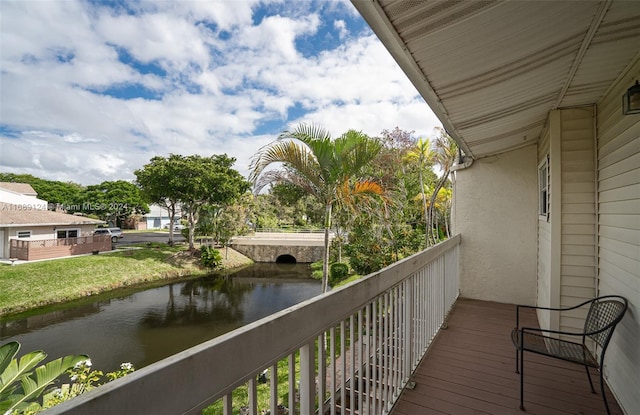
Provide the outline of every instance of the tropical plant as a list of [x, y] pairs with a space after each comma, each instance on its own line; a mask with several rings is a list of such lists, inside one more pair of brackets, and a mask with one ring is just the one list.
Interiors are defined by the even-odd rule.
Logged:
[[87, 355], [74, 355], [62, 357], [36, 367], [41, 362], [46, 358], [47, 354], [42, 351], [29, 352], [18, 359], [16, 357], [21, 345], [17, 342], [10, 342], [0, 346], [0, 413], [5, 414], [28, 411], [39, 411], [42, 405], [39, 400], [44, 391], [59, 377], [78, 363], [88, 359]]
[[130, 363], [122, 363], [117, 371], [110, 372], [105, 375], [102, 371], [93, 369], [91, 359], [86, 359], [75, 364], [71, 369], [67, 370], [71, 384], [64, 384], [59, 388], [54, 389], [51, 393], [45, 395], [43, 407], [48, 408], [56, 405], [80, 395], [93, 389], [105, 383], [125, 376], [135, 370], [134, 366]]
[[431, 149], [429, 139], [427, 138], [419, 138], [413, 149], [407, 155], [407, 159], [417, 161], [418, 165], [419, 182], [421, 191], [420, 194], [423, 206], [424, 219], [425, 223], [425, 246], [429, 246], [430, 225], [429, 218], [429, 212], [425, 185], [423, 177], [423, 172], [431, 163], [434, 157], [434, 154]]
[[212, 247], [208, 246], [201, 246], [201, 261], [202, 265], [209, 268], [214, 269], [218, 268], [222, 263], [222, 257], [220, 251]]
[[[258, 192], [269, 184], [290, 183], [300, 187], [317, 198], [324, 206], [324, 237], [323, 292], [328, 289], [329, 248], [332, 211], [336, 204], [354, 207], [357, 201], [361, 202], [384, 195], [383, 190], [378, 183], [364, 177], [363, 171], [379, 152], [382, 146], [379, 140], [369, 137], [361, 132], [350, 130], [334, 140], [326, 129], [312, 125], [301, 124], [291, 131], [284, 131], [277, 140], [261, 148], [253, 157], [250, 167], [250, 179]], [[264, 170], [270, 166], [281, 163], [283, 167], [272, 170]]]
[[348, 265], [344, 263], [337, 262], [331, 264], [330, 269], [329, 284], [333, 287], [339, 283], [347, 278], [349, 273], [349, 269]]
[[432, 233], [432, 240], [435, 244], [439, 239], [439, 234], [438, 230], [434, 228], [436, 200], [440, 191], [446, 184], [448, 180], [458, 152], [458, 147], [454, 140], [441, 128], [437, 128], [439, 133], [436, 137], [433, 144], [435, 162], [442, 172], [436, 183], [430, 198], [428, 220], [428, 228]]

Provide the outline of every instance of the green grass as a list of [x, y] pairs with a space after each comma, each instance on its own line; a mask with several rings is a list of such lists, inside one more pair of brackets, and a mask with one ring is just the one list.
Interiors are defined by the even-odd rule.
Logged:
[[[278, 403], [288, 407], [289, 393], [288, 374], [289, 376], [288, 358], [279, 361], [277, 365], [278, 369], [277, 374], [278, 382]], [[258, 383], [256, 388], [258, 413], [262, 413], [270, 407], [270, 379], [264, 384]], [[248, 406], [248, 385], [245, 384], [234, 390], [232, 394], [233, 406], [233, 415], [240, 415], [240, 407], [244, 406]], [[223, 414], [223, 408], [222, 401], [218, 400], [212, 405], [206, 408], [202, 411], [203, 415], [219, 415]], [[297, 353], [296, 358], [296, 379], [299, 379], [299, 356]], [[269, 376], [271, 375], [269, 370]]]
[[205, 275], [208, 271], [199, 267], [197, 261], [188, 260], [181, 255], [184, 247], [169, 247], [165, 244], [105, 254], [75, 257], [16, 265], [0, 265], [0, 316], [81, 298], [118, 288], [149, 282], [182, 277], [189, 275]]

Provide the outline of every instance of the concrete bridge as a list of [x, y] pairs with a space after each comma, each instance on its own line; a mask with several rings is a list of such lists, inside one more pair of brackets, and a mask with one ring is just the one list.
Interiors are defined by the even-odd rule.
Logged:
[[319, 232], [292, 233], [282, 232], [257, 232], [252, 235], [246, 236], [234, 237], [231, 242], [231, 247], [237, 251], [257, 262], [269, 262], [292, 263], [300, 262], [305, 263], [311, 263], [322, 259], [324, 251], [324, 232]]

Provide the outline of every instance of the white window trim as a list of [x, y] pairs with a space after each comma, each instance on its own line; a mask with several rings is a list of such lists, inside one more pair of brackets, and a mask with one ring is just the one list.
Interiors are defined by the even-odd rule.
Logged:
[[[550, 217], [550, 164], [549, 155], [546, 155], [543, 159], [538, 166], [538, 214], [540, 220], [544, 220], [548, 222]], [[547, 170], [546, 171], [546, 182], [544, 185], [542, 182], [542, 177], [543, 169]], [[543, 195], [546, 200], [543, 201]]]
[[[81, 235], [81, 229], [77, 228], [64, 228], [62, 229], [56, 229], [55, 231], [55, 235], [56, 239], [60, 239], [57, 234], [59, 231], [65, 231], [67, 234], [68, 235], [69, 231], [76, 231], [78, 236], [76, 237], [80, 237]], [[68, 238], [68, 236], [66, 237]]]
[[[32, 230], [18, 230], [20, 231], [16, 231], [16, 236], [14, 236], [18, 239], [29, 239], [31, 238], [33, 233]], [[28, 233], [28, 236], [20, 236], [20, 234], [26, 234], [24, 233]]]

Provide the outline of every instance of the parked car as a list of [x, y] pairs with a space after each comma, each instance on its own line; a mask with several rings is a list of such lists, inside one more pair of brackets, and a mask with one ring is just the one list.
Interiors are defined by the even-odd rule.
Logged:
[[[175, 230], [181, 230], [185, 228], [185, 226], [180, 223], [174, 223], [173, 228]], [[163, 227], [166, 229], [169, 229], [169, 224], [167, 224]]]
[[94, 231], [94, 235], [109, 235], [113, 243], [117, 242], [119, 238], [123, 238], [124, 236], [120, 228], [116, 227], [112, 227], [114, 228], [99, 228]]

